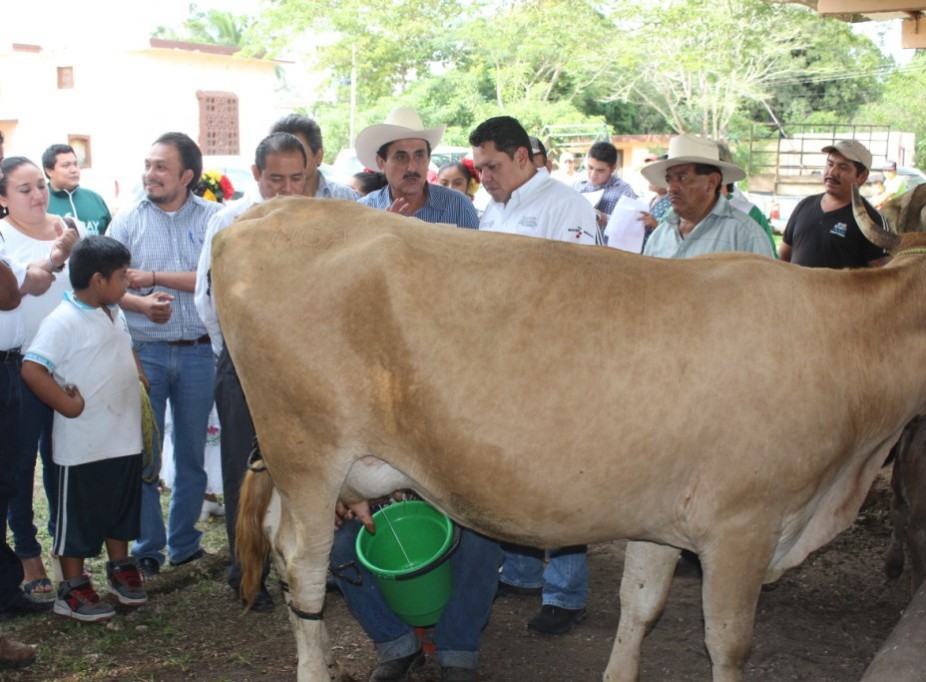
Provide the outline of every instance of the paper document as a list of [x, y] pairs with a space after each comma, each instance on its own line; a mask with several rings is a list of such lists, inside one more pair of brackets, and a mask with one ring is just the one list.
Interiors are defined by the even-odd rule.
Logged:
[[649, 212], [649, 205], [644, 201], [637, 199], [632, 199], [625, 195], [620, 197], [611, 215], [605, 230], [605, 234], [608, 238], [608, 246], [614, 248], [637, 253], [641, 253], [645, 232], [645, 227], [640, 212]]
[[596, 191], [580, 193], [582, 196], [587, 199], [593, 208], [600, 202], [604, 194], [604, 189]]

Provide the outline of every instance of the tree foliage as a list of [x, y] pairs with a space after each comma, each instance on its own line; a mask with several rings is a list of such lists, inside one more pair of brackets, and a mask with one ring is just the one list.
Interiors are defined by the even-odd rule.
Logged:
[[277, 55], [302, 51], [313, 66], [328, 72], [334, 100], [317, 102], [311, 111], [325, 127], [329, 150], [347, 145], [351, 90], [357, 94], [356, 129], [381, 119], [398, 104], [418, 107], [426, 122], [448, 122], [447, 142], [464, 143], [468, 131], [486, 117], [504, 112], [519, 117], [531, 131], [548, 124], [606, 122], [615, 133], [695, 132], [722, 139], [744, 128], [749, 120], [827, 120], [849, 118], [865, 103], [879, 100], [883, 83], [875, 74], [885, 61], [871, 41], [854, 35], [845, 23], [823, 19], [807, 7], [756, 0], [488, 0], [414, 0], [374, 3], [358, 0], [272, 0], [257, 23], [238, 17], [238, 28], [226, 25], [229, 13], [192, 11], [183, 31], [184, 38], [242, 45], [246, 52]]
[[195, 3], [190, 3], [189, 8], [190, 17], [178, 28], [159, 27], [153, 32], [153, 37], [204, 44], [210, 44], [237, 47], [241, 48], [247, 45], [247, 37], [248, 31], [255, 22], [254, 18], [241, 15], [235, 15], [230, 12], [212, 9], [205, 11], [200, 10]]

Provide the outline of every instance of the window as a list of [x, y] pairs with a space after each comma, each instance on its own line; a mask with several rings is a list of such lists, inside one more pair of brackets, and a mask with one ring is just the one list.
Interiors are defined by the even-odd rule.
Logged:
[[57, 85], [58, 89], [72, 89], [74, 86], [74, 82], [73, 67], [67, 66], [69, 67], [57, 67]]
[[199, 145], [204, 155], [239, 155], [239, 140], [238, 97], [232, 93], [198, 91], [197, 96], [199, 101], [200, 119], [200, 130]]
[[74, 149], [78, 162], [79, 167], [83, 169], [91, 167], [91, 155], [90, 136], [84, 135], [68, 135], [68, 144]]

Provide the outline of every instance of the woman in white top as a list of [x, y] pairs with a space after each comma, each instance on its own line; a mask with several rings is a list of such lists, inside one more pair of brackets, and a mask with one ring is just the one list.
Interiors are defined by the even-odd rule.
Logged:
[[[23, 157], [7, 157], [0, 166], [0, 235], [10, 258], [28, 266], [27, 284], [23, 286], [21, 308], [25, 324], [25, 347], [30, 343], [41, 321], [61, 302], [64, 292], [71, 289], [67, 267], [67, 260], [74, 245], [83, 233], [82, 226], [76, 224], [73, 230], [59, 217], [47, 213], [49, 192], [44, 174], [35, 164]], [[43, 481], [49, 505], [48, 533], [54, 535], [56, 475], [51, 455], [51, 432], [53, 411], [36, 398], [23, 383], [22, 388], [22, 420], [20, 458], [16, 465], [16, 491], [10, 501], [9, 510], [5, 510], [14, 541], [14, 550], [24, 564], [24, 591], [34, 598], [54, 598], [55, 592], [48, 578], [41, 556], [41, 546], [36, 537], [37, 530], [33, 521], [32, 493], [37, 451], [41, 453], [43, 464]]]

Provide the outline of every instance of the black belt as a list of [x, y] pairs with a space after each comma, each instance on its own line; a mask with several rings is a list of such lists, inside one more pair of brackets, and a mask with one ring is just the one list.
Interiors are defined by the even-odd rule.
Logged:
[[0, 351], [0, 364], [5, 364], [11, 362], [15, 362], [21, 360], [22, 358], [21, 348], [15, 348], [4, 351]]
[[206, 343], [210, 343], [210, 338], [208, 334], [207, 334], [193, 340], [187, 340], [167, 341], [168, 345], [181, 346], [192, 346], [201, 344]]

